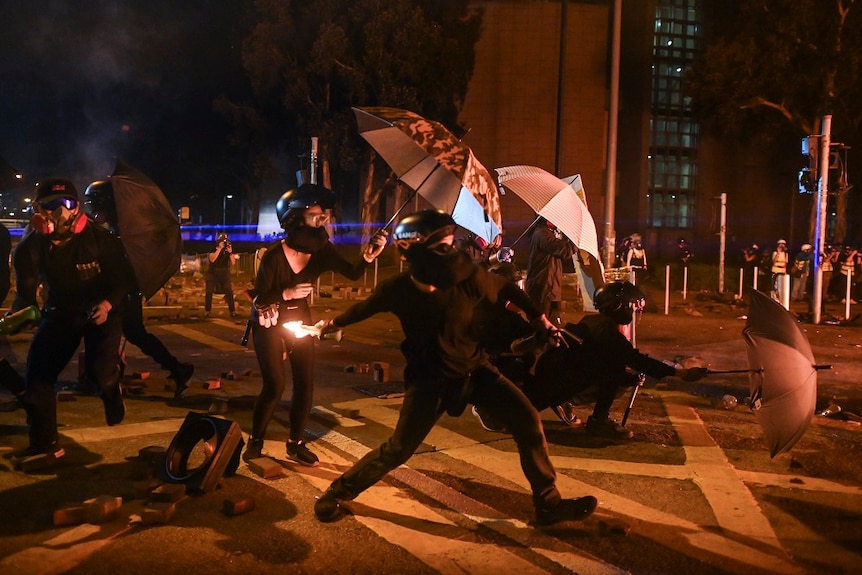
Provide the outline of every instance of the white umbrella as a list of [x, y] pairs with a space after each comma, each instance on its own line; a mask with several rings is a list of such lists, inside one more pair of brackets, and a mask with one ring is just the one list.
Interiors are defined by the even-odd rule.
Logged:
[[585, 251], [598, 260], [599, 252], [595, 223], [585, 203], [579, 196], [576, 187], [583, 193], [579, 176], [573, 176], [569, 183], [536, 166], [516, 165], [496, 169], [499, 184], [523, 199], [536, 213], [552, 223], [581, 250]]

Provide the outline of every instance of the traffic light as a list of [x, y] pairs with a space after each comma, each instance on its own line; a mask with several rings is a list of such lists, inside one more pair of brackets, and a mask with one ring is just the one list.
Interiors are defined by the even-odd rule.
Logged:
[[817, 136], [809, 136], [802, 139], [801, 146], [801, 151], [803, 158], [804, 165], [798, 174], [798, 179], [799, 193], [813, 194], [817, 190], [818, 182], [818, 153]]

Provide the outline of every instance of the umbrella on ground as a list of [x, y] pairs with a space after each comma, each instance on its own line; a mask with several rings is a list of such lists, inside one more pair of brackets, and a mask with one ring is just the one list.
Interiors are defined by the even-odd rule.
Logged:
[[[748, 371], [750, 383], [751, 406], [761, 426], [772, 458], [791, 449], [804, 433], [814, 414], [816, 401], [816, 370], [829, 369], [829, 365], [816, 365], [808, 339], [793, 315], [777, 302], [761, 292], [752, 290], [750, 300], [750, 308], [743, 335], [746, 344], [749, 367]], [[709, 373], [732, 373], [733, 371], [713, 371]]]
[[585, 203], [578, 195], [576, 186], [582, 190], [579, 177], [575, 176], [568, 183], [538, 167], [521, 165], [496, 168], [500, 185], [511, 191], [523, 200], [539, 215], [551, 222], [581, 250], [585, 251], [598, 261], [599, 253], [595, 223]]
[[178, 221], [170, 205], [159, 187], [145, 175], [128, 164], [118, 160], [114, 173], [110, 176], [117, 213], [119, 234], [134, 272], [143, 296], [148, 299], [158, 291], [179, 268], [182, 250], [182, 239]]
[[[382, 157], [401, 181], [428, 201], [431, 205], [452, 215], [459, 225], [490, 242], [501, 233], [502, 225], [498, 189], [490, 173], [478, 160], [470, 149], [441, 124], [406, 110], [384, 107], [354, 108], [359, 133]], [[390, 219], [388, 226], [413, 197], [412, 194]]]

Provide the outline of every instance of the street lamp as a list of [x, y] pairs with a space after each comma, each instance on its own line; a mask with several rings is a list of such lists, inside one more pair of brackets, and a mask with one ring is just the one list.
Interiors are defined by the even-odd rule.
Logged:
[[234, 196], [232, 194], [228, 194], [223, 197], [223, 229], [226, 230], [226, 204], [228, 199], [233, 199]]

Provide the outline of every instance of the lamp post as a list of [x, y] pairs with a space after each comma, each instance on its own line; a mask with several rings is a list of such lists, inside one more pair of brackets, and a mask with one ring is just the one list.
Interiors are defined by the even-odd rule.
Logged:
[[228, 199], [233, 199], [233, 195], [232, 194], [228, 194], [223, 197], [223, 230], [226, 230], [226, 204]]

